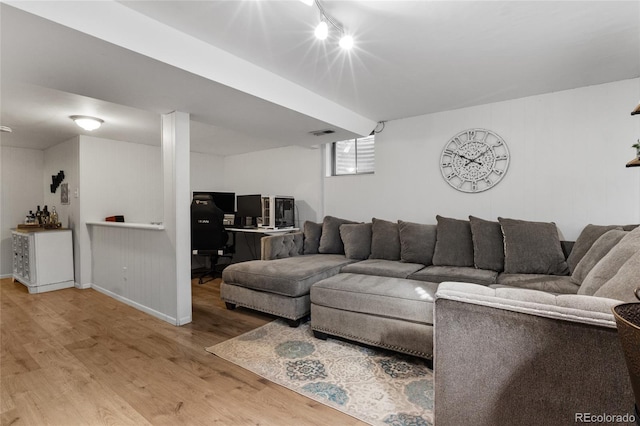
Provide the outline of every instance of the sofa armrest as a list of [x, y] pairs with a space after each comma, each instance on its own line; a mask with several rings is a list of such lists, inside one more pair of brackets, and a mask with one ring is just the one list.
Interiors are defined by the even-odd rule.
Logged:
[[507, 288], [494, 289], [467, 283], [442, 283], [436, 294], [434, 321], [435, 422], [439, 426], [464, 424], [472, 417], [474, 425], [521, 424], [578, 424], [592, 414], [632, 415], [634, 398], [611, 308], [621, 302], [616, 300], [576, 295], [553, 295], [541, 291]]
[[612, 328], [617, 328], [611, 309], [622, 302], [618, 300], [583, 295], [569, 294], [553, 294], [542, 291], [505, 286], [487, 287], [469, 283], [451, 282], [442, 282], [438, 288], [436, 298], [441, 298], [517, 312], [544, 317]]
[[294, 232], [296, 233], [291, 233], [267, 236], [261, 238], [261, 260], [271, 260], [296, 256], [302, 254], [303, 250], [303, 232]]

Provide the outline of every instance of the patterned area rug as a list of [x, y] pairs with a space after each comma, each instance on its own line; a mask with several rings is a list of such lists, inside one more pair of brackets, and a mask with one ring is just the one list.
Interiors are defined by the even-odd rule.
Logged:
[[235, 338], [207, 348], [207, 351], [253, 372], [269, 380], [373, 425], [400, 425], [423, 426], [433, 424], [433, 375], [423, 359], [406, 356], [393, 352], [364, 347], [331, 338], [325, 341], [314, 338], [308, 322], [296, 328], [289, 327], [284, 321], [278, 320]]

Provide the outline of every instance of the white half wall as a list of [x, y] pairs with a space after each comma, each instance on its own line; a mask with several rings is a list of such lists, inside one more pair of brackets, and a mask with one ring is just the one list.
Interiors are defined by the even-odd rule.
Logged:
[[11, 229], [16, 227], [18, 223], [23, 223], [26, 215], [30, 209], [34, 211], [39, 203], [43, 207], [44, 188], [42, 184], [44, 156], [43, 151], [2, 146], [0, 150], [0, 188], [1, 192], [0, 207], [0, 276], [4, 277], [12, 275]]
[[[376, 169], [374, 175], [324, 178], [324, 205], [326, 214], [356, 220], [369, 221], [373, 217], [384, 219], [436, 223], [435, 215], [463, 218], [473, 215], [492, 220], [499, 216], [538, 221], [555, 221], [566, 239], [574, 240], [586, 224], [623, 224], [640, 222], [640, 168], [625, 168], [625, 164], [635, 156], [631, 146], [640, 135], [640, 118], [629, 116], [640, 95], [640, 80], [632, 79], [617, 82], [392, 121], [376, 137]], [[457, 133], [470, 128], [486, 128], [502, 136], [510, 149], [511, 161], [507, 174], [497, 186], [485, 192], [473, 194], [462, 193], [449, 186], [442, 177], [439, 165], [442, 150], [446, 142]]]
[[225, 157], [225, 180], [227, 190], [234, 192], [238, 195], [256, 194], [273, 195], [286, 195], [293, 196], [296, 201], [296, 219], [297, 225], [302, 225], [306, 220], [321, 221], [323, 216], [322, 197], [323, 190], [322, 171], [322, 149], [297, 147], [293, 146], [233, 156]]

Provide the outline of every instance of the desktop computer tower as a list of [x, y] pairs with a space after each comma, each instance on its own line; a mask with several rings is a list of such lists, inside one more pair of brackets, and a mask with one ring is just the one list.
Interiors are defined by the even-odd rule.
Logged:
[[288, 196], [262, 196], [261, 198], [262, 222], [260, 226], [264, 228], [277, 229], [295, 227], [295, 202], [294, 197]]

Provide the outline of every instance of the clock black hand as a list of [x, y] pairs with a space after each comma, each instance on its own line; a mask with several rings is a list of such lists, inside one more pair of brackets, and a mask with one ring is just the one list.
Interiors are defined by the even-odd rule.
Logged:
[[475, 164], [483, 165], [474, 160], [476, 159], [471, 159], [463, 155], [459, 154], [456, 154], [460, 157], [463, 158], [468, 161], [465, 164], [465, 166], [469, 165], [472, 162], [477, 163]]
[[[476, 164], [483, 165], [483, 163], [474, 160], [477, 160], [486, 155], [489, 150], [489, 148], [487, 148], [480, 154], [475, 157], [471, 161], [475, 162]], [[469, 163], [468, 161], [466, 165], [470, 164]]]

